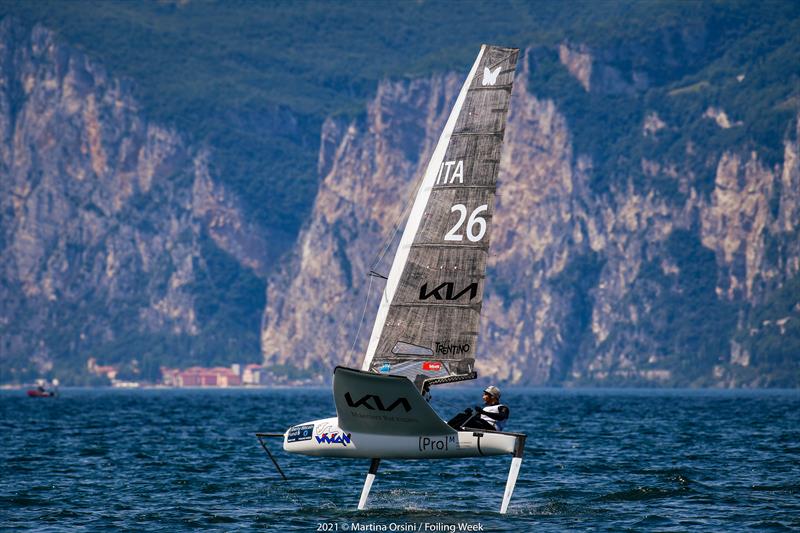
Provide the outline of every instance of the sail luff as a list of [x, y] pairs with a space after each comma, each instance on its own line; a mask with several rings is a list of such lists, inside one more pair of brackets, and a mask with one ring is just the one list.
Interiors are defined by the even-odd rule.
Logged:
[[362, 370], [368, 370], [373, 360], [390, 307], [400, 281], [410, 250], [419, 227], [438, 174], [467, 95], [474, 79], [487, 45], [483, 45], [463, 85], [428, 165], [422, 183], [416, 196], [391, 267], [362, 366]]

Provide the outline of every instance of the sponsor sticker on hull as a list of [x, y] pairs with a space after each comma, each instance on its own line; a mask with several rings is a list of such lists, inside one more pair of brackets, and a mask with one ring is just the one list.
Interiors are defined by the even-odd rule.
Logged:
[[422, 370], [427, 371], [440, 371], [442, 367], [442, 363], [435, 361], [425, 361], [422, 365]]
[[345, 447], [352, 441], [351, 437], [351, 433], [344, 433], [335, 432], [331, 433], [323, 433], [315, 437], [318, 444], [340, 444]]
[[308, 424], [304, 425], [295, 426], [289, 429], [287, 437], [287, 443], [296, 442], [300, 441], [311, 440], [314, 428], [314, 424]]
[[407, 412], [411, 412], [412, 408], [408, 399], [404, 397], [400, 397], [393, 401], [381, 397], [377, 395], [368, 394], [356, 399], [351, 396], [350, 392], [345, 392], [344, 397], [349, 407], [356, 408], [364, 408], [371, 411], [377, 410], [378, 411], [390, 412], [401, 407]]
[[450, 447], [455, 445], [456, 441], [456, 435], [451, 435], [447, 436], [419, 436], [419, 452], [436, 451], [442, 451], [440, 452], [448, 451]]
[[345, 447], [352, 442], [351, 433], [345, 433], [335, 425], [328, 422], [317, 423], [314, 433], [314, 437], [318, 445], [333, 445], [338, 444]]

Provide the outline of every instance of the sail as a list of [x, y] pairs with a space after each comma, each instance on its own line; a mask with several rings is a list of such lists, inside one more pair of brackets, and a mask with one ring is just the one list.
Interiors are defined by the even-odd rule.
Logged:
[[474, 366], [487, 258], [490, 240], [496, 183], [512, 85], [519, 49], [483, 45], [458, 96], [420, 185], [390, 271], [361, 370], [406, 376], [421, 389], [426, 385], [475, 378]]

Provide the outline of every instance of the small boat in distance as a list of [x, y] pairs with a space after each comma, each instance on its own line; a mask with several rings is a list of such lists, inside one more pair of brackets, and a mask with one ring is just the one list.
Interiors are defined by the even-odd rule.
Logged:
[[434, 386], [478, 378], [474, 365], [501, 150], [519, 49], [483, 45], [459, 94], [419, 186], [388, 276], [361, 369], [335, 367], [333, 379], [333, 391], [337, 416], [294, 425], [283, 433], [258, 433], [257, 437], [281, 437], [286, 452], [315, 456], [372, 459], [357, 508], [364, 509], [381, 459], [438, 459], [509, 455], [513, 456], [499, 513], [506, 513], [521, 465], [525, 439], [523, 434], [464, 427], [465, 423], [445, 422], [428, 403], [429, 391]]
[[35, 388], [27, 390], [27, 396], [39, 398], [48, 397], [54, 397], [58, 395], [58, 389], [59, 381], [55, 378], [49, 385], [44, 379], [38, 379]]

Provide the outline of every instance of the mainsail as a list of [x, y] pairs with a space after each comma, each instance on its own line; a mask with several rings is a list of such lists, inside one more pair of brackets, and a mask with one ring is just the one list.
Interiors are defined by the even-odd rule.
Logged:
[[389, 274], [364, 361], [361, 370], [407, 376], [421, 389], [428, 385], [475, 378], [474, 363], [492, 221], [496, 183], [514, 73], [519, 53], [518, 49], [483, 45], [460, 92], [430, 161], [416, 196]]

